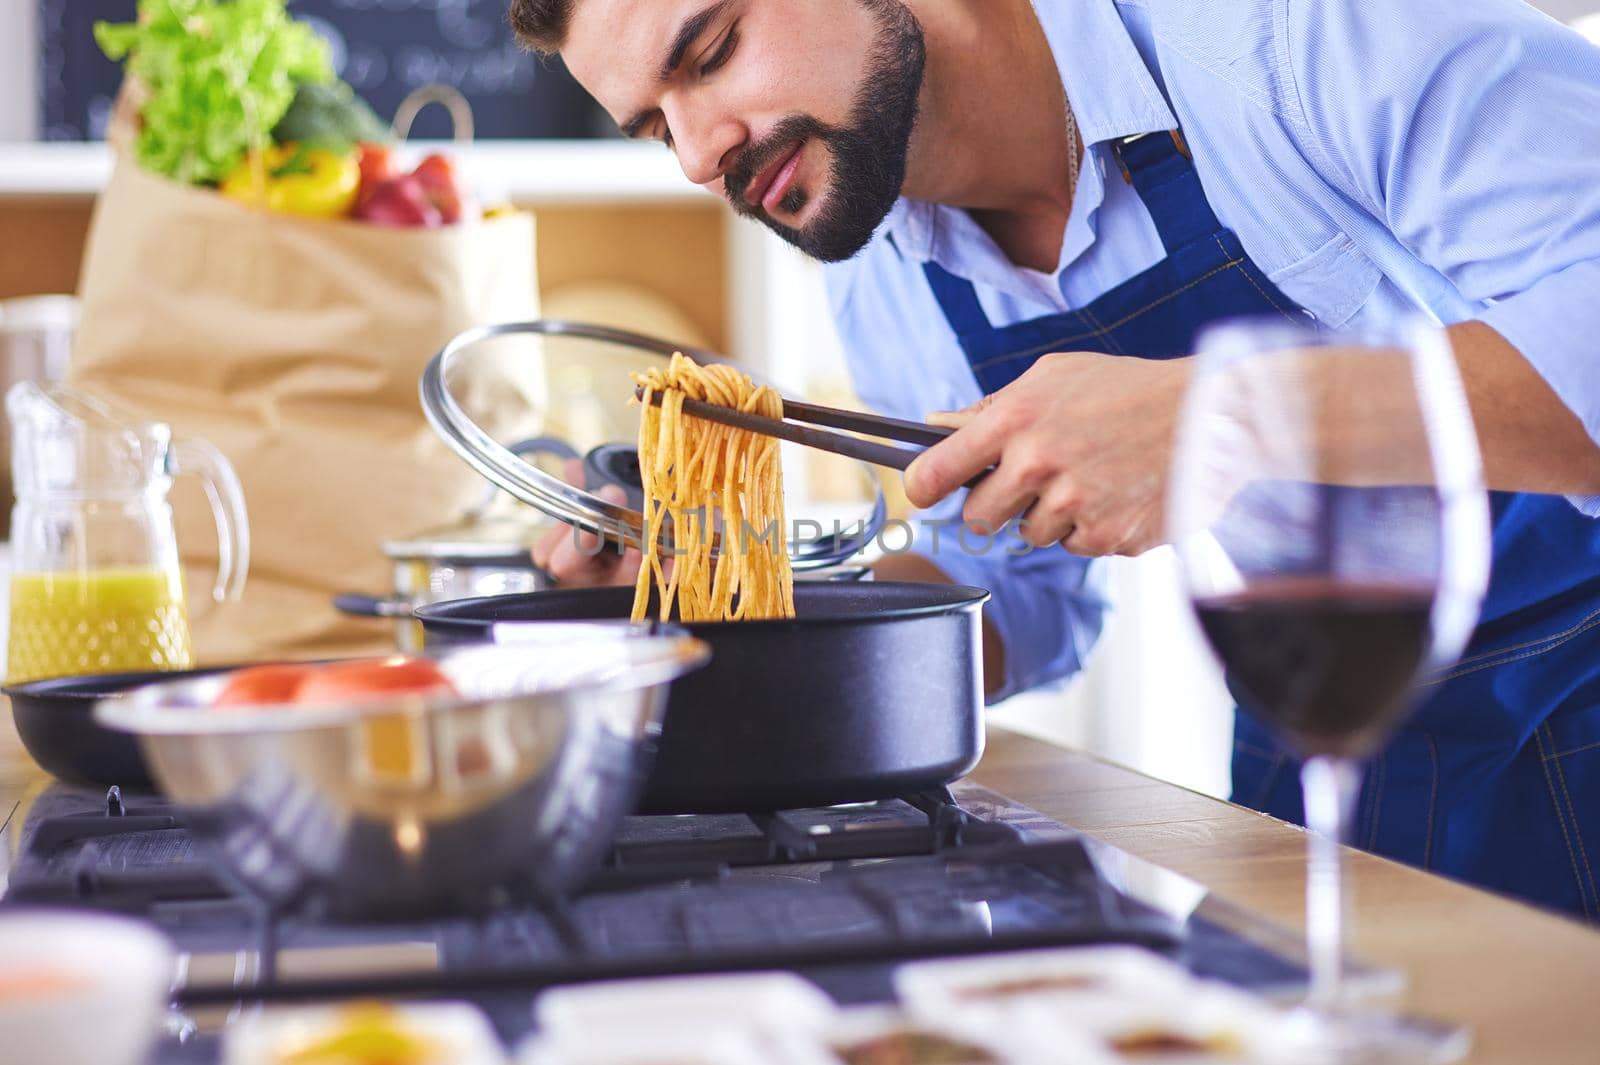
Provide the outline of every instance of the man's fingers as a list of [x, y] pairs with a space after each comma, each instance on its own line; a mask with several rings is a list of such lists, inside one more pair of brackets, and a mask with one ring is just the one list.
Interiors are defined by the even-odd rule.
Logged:
[[956, 411], [936, 411], [927, 415], [926, 420], [929, 425], [952, 428], [960, 428], [966, 425], [978, 414], [989, 407], [994, 399], [994, 395], [986, 395], [967, 407]]
[[1058, 477], [1040, 492], [1040, 497], [1024, 517], [1020, 531], [1024, 540], [1035, 547], [1046, 547], [1063, 542], [1075, 535], [1086, 525], [1093, 524], [1085, 510], [1086, 502], [1080, 488], [1070, 478]]
[[[642, 563], [642, 554], [633, 547], [619, 552], [617, 541], [563, 524], [542, 535], [532, 547], [531, 553], [534, 563], [551, 574], [559, 584], [578, 587], [632, 583]], [[605, 486], [596, 493], [602, 499], [620, 505], [626, 502], [625, 492], [615, 486]]]
[[926, 422], [930, 425], [941, 427], [956, 429], [962, 428], [971, 422], [978, 412], [974, 407], [958, 411], [936, 411], [927, 415]]
[[1000, 467], [982, 481], [969, 493], [963, 509], [963, 520], [976, 529], [991, 532], [1001, 528], [1012, 519], [1026, 512], [1037, 497], [1037, 489], [1021, 481], [1007, 471], [1003, 462]]
[[918, 508], [929, 508], [998, 462], [1004, 441], [1003, 407], [992, 407], [977, 415], [965, 426], [943, 441], [930, 448], [915, 460], [905, 473], [905, 484], [908, 500]]
[[541, 569], [550, 570], [552, 557], [562, 541], [571, 535], [571, 528], [563, 524], [548, 530], [536, 540], [531, 549], [531, 557], [534, 564]]
[[1074, 528], [1062, 540], [1062, 546], [1072, 553], [1087, 558], [1101, 557], [1116, 553], [1107, 547], [1105, 541], [1096, 533], [1090, 529]]
[[578, 586], [586, 586], [610, 583], [620, 561], [614, 544], [602, 544], [599, 537], [587, 532], [570, 529], [552, 556], [550, 570], [562, 583]]
[[1019, 526], [1019, 532], [1024, 541], [1036, 548], [1048, 547], [1058, 543], [1066, 543], [1078, 531], [1074, 520], [1071, 516], [1045, 510], [1042, 500], [1031, 508]]

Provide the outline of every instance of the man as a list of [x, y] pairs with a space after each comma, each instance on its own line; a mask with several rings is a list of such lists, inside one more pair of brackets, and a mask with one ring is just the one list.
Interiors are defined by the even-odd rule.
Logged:
[[[996, 593], [986, 619], [985, 665], [994, 698], [1070, 673], [1097, 631], [1102, 606], [1085, 579], [1087, 556], [1137, 552], [1159, 542], [1173, 425], [1197, 330], [1217, 318], [1259, 313], [1341, 328], [1423, 310], [1448, 325], [1474, 412], [1489, 481], [1496, 495], [1495, 579], [1469, 656], [1369, 772], [1356, 840], [1381, 852], [1600, 920], [1600, 422], [1600, 161], [1600, 53], [1516, 0], [831, 0], [513, 0], [512, 25], [530, 46], [556, 52], [629, 135], [665, 141], [689, 176], [830, 266], [830, 295], [860, 393], [872, 406], [906, 418], [944, 410], [960, 430], [907, 471], [909, 497], [937, 514], [993, 527], [1024, 514], [1023, 537], [1050, 550], [970, 556], [954, 548], [888, 561], [889, 575], [977, 584]], [[1282, 816], [1301, 817], [1293, 762], [1265, 731], [1241, 714], [1234, 763], [1235, 799]], [[548, 542], [538, 553], [570, 581], [617, 579], [632, 561], [585, 562], [575, 544]], [[968, 495], [959, 487], [988, 466], [996, 470]]]

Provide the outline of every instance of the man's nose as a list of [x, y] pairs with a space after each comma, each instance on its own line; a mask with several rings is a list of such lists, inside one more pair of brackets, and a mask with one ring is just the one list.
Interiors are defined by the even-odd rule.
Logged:
[[668, 119], [680, 165], [688, 179], [698, 185], [709, 185], [723, 178], [733, 164], [748, 138], [744, 125], [730, 115], [707, 116], [694, 114], [693, 109], [684, 108], [675, 120], [669, 111]]

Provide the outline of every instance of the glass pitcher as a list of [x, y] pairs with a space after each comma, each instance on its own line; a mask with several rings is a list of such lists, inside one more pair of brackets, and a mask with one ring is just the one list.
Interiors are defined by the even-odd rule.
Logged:
[[12, 513], [12, 564], [7, 683], [80, 674], [192, 668], [193, 654], [172, 512], [167, 498], [174, 476], [191, 473], [202, 479], [220, 535], [214, 601], [239, 598], [248, 568], [249, 534], [242, 489], [231, 465], [214, 447], [198, 439], [175, 439], [167, 424], [142, 422], [95, 398], [64, 386], [19, 382], [6, 393], [6, 410], [12, 426], [12, 467], [17, 500]]

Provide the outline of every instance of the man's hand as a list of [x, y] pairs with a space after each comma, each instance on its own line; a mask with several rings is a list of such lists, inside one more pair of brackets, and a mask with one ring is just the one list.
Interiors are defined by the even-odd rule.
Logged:
[[1166, 486], [1178, 408], [1190, 374], [1189, 360], [1154, 360], [1086, 353], [1061, 353], [1041, 357], [1021, 378], [963, 412], [930, 416], [930, 423], [955, 426], [959, 431], [918, 458], [905, 474], [908, 499], [918, 507], [930, 506], [991, 466], [996, 467], [969, 495], [962, 517], [973, 526], [993, 530], [1022, 514], [1021, 536], [1037, 548], [1059, 543], [1081, 556], [1141, 553], [1163, 541]]
[[[531, 552], [533, 563], [551, 574], [563, 587], [631, 586], [635, 583], [642, 561], [641, 551], [631, 547], [619, 553], [615, 543], [602, 543], [599, 536], [563, 524], [545, 533], [534, 545]], [[620, 489], [608, 485], [596, 494], [612, 503], [623, 504], [626, 498]]]

